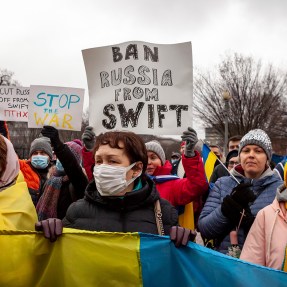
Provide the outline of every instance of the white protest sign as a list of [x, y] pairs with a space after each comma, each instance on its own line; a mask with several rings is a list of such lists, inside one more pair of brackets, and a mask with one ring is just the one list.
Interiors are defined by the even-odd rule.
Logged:
[[0, 120], [8, 121], [27, 122], [28, 120], [28, 114], [29, 94], [29, 88], [25, 87], [2, 86], [0, 86]]
[[114, 45], [83, 50], [82, 52], [85, 65], [89, 90], [89, 124], [94, 127], [96, 134], [112, 130], [130, 130], [139, 134], [180, 135], [188, 126], [192, 126], [192, 97], [193, 93], [192, 54], [191, 43], [169, 44], [156, 44], [134, 41]]
[[62, 87], [31, 85], [30, 90], [29, 116], [28, 125], [29, 128], [39, 128], [45, 125], [50, 125], [63, 130], [81, 130], [82, 117], [84, 94], [84, 89]]

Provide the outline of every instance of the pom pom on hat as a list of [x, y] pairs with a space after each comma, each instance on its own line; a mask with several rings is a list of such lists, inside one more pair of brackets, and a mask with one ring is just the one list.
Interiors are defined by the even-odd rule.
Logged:
[[246, 146], [247, 145], [256, 145], [262, 148], [265, 152], [269, 161], [271, 161], [272, 151], [272, 146], [271, 141], [269, 137], [263, 130], [259, 129], [255, 129], [250, 131], [245, 135], [244, 135], [240, 142], [239, 147], [238, 153], [240, 154], [242, 150], [242, 148]]
[[154, 140], [153, 140], [146, 143], [145, 143], [147, 151], [151, 151], [157, 154], [161, 161], [163, 166], [165, 164], [166, 158], [165, 153], [161, 145], [158, 141]]

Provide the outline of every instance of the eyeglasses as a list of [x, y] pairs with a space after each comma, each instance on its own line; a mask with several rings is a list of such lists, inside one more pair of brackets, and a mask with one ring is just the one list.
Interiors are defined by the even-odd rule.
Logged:
[[235, 161], [229, 161], [228, 164], [228, 166], [233, 166], [239, 164], [239, 162]]

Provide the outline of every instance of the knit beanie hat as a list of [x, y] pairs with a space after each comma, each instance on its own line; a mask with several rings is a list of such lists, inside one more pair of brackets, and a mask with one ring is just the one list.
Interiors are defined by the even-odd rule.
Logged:
[[81, 164], [82, 158], [82, 146], [78, 144], [78, 143], [74, 141], [69, 141], [71, 142], [67, 142], [64, 144], [68, 145], [68, 146], [77, 160], [79, 164]]
[[269, 137], [263, 130], [259, 129], [255, 129], [250, 131], [245, 135], [244, 135], [240, 142], [239, 147], [238, 154], [240, 154], [242, 150], [242, 148], [246, 146], [247, 145], [256, 145], [262, 148], [265, 152], [269, 161], [271, 161], [272, 150], [272, 146], [271, 141]]
[[30, 148], [29, 157], [31, 157], [31, 156], [34, 152], [38, 150], [43, 151], [49, 156], [52, 161], [53, 153], [50, 141], [50, 139], [46, 137], [39, 137], [41, 138], [36, 138], [31, 144]]
[[145, 143], [147, 151], [151, 151], [157, 154], [160, 159], [162, 163], [162, 165], [164, 165], [166, 160], [165, 153], [161, 145], [158, 141], [154, 140]]
[[228, 162], [229, 162], [231, 158], [239, 156], [238, 155], [238, 150], [232, 150], [227, 154], [226, 159], [226, 164], [224, 165], [228, 166]]

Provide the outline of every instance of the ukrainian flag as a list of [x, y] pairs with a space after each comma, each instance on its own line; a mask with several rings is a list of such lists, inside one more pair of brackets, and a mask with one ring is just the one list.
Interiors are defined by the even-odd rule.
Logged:
[[217, 156], [212, 152], [208, 146], [209, 145], [203, 144], [202, 151], [202, 155], [204, 166], [206, 176], [208, 183], [213, 172], [215, 164], [217, 160]]
[[95, 232], [71, 229], [64, 229], [64, 233], [55, 243], [51, 243], [38, 232], [0, 231], [0, 286], [11, 287], [48, 287], [52, 286], [56, 287], [101, 286], [146, 286], [150, 287], [157, 286], [241, 286], [286, 286], [286, 273], [245, 262], [225, 255], [191, 242], [187, 247], [176, 248], [167, 236], [162, 236], [139, 233], [119, 233]]

